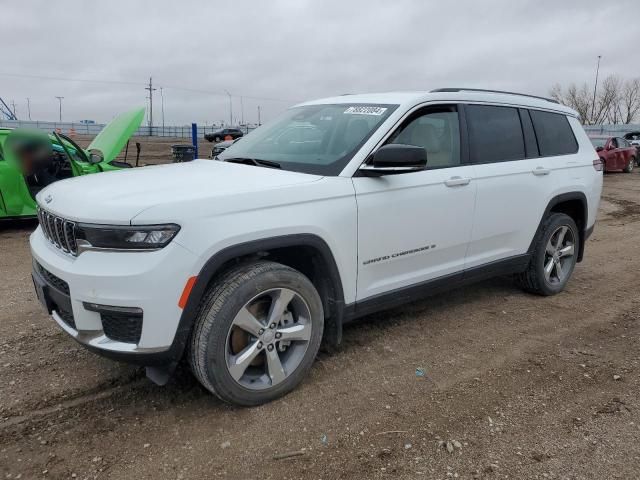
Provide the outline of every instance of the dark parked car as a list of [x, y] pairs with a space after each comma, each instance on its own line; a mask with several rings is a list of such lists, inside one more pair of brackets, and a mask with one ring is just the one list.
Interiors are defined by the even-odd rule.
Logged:
[[219, 142], [223, 140], [234, 140], [243, 136], [245, 134], [238, 128], [226, 128], [211, 133], [205, 134], [204, 137], [207, 140], [211, 142]]
[[603, 164], [603, 168], [604, 172], [620, 170], [630, 174], [636, 164], [637, 152], [636, 148], [629, 144], [625, 139], [619, 137], [593, 136], [590, 139]]

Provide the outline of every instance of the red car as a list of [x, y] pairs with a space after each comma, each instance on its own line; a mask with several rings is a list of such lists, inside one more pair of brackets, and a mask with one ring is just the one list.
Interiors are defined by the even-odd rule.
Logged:
[[621, 170], [627, 173], [631, 173], [636, 163], [637, 149], [624, 139], [619, 137], [593, 136], [590, 139], [603, 164], [603, 169], [605, 172]]

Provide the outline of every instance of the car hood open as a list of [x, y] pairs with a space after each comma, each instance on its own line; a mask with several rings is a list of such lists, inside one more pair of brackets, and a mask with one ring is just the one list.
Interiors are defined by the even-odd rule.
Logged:
[[86, 149], [87, 151], [96, 150], [100, 151], [103, 157], [103, 161], [108, 163], [115, 159], [130, 138], [140, 126], [145, 114], [145, 108], [138, 108], [119, 115], [105, 126]]
[[292, 172], [269, 168], [206, 160], [196, 160], [192, 162], [135, 168], [84, 176], [56, 182], [39, 193], [37, 199], [39, 205], [55, 214], [74, 221], [109, 224], [129, 224], [134, 217], [144, 210], [165, 204], [180, 205], [196, 205], [200, 202], [213, 202], [221, 208], [238, 208], [230, 199], [242, 195], [247, 207], [260, 205], [268, 201], [268, 192], [290, 185], [298, 185], [320, 180], [321, 176]]

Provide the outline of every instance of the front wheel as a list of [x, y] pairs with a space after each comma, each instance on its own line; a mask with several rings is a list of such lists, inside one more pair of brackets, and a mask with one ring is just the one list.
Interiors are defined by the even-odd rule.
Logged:
[[623, 171], [626, 173], [631, 173], [636, 163], [636, 159], [635, 157], [631, 157], [626, 167]]
[[192, 370], [203, 386], [226, 402], [244, 406], [254, 406], [271, 401], [291, 391], [302, 381], [309, 371], [320, 346], [324, 323], [324, 315], [321, 299], [313, 284], [301, 273], [284, 265], [265, 260], [240, 266], [228, 273], [213, 286], [203, 303], [193, 332], [189, 357]]
[[546, 296], [555, 295], [564, 289], [576, 265], [580, 239], [575, 221], [567, 215], [562, 213], [554, 213], [546, 218], [534, 242], [534, 248], [531, 259], [526, 271], [520, 274], [517, 279], [521, 287], [527, 291]]

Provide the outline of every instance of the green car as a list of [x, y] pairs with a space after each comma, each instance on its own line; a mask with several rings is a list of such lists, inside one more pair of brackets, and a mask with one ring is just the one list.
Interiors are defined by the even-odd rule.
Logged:
[[[36, 215], [35, 195], [43, 188], [55, 181], [83, 175], [132, 167], [128, 164], [114, 160], [140, 125], [144, 117], [145, 111], [143, 107], [119, 115], [100, 132], [86, 149], [82, 149], [70, 138], [59, 133], [47, 134], [16, 129], [0, 129], [0, 219], [32, 217]], [[24, 157], [39, 150], [38, 171], [25, 172], [25, 165], [35, 162], [25, 162]], [[25, 148], [21, 149], [15, 148], [18, 144]], [[24, 139], [33, 139], [30, 143]], [[28, 152], [23, 156], [20, 152]]]

